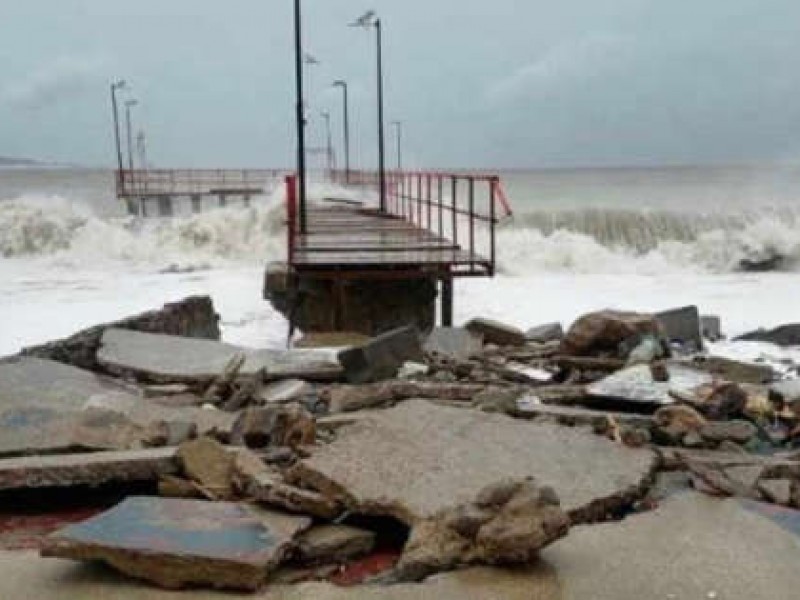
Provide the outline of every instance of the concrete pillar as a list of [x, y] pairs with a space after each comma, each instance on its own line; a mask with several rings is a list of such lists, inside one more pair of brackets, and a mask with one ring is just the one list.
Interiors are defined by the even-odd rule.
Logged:
[[249, 208], [251, 205], [251, 197], [248, 193], [243, 196], [243, 203], [244, 207]]
[[131, 198], [126, 198], [126, 205], [128, 214], [132, 216], [138, 216], [138, 208], [137, 204], [135, 200]]
[[225, 194], [220, 194], [219, 197], [219, 206], [222, 207], [226, 207], [227, 205], [227, 195]]
[[159, 215], [162, 217], [169, 217], [173, 216], [174, 212], [173, 200], [171, 196], [162, 196], [158, 198], [159, 208]]
[[202, 196], [197, 194], [191, 196], [191, 204], [192, 212], [195, 214], [202, 212]]
[[441, 280], [441, 319], [443, 327], [453, 327], [453, 281], [452, 277], [446, 277]]
[[139, 200], [139, 206], [140, 214], [143, 218], [147, 216], [147, 198], [142, 196]]

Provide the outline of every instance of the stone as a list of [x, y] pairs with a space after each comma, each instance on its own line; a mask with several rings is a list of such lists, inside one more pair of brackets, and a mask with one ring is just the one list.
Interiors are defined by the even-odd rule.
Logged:
[[215, 311], [211, 298], [207, 296], [192, 296], [176, 302], [165, 304], [162, 309], [148, 312], [111, 323], [100, 325], [81, 331], [66, 339], [24, 349], [22, 354], [56, 361], [92, 371], [102, 370], [96, 359], [102, 336], [106, 330], [112, 328], [212, 340], [220, 340], [219, 317]]
[[700, 315], [697, 306], [687, 306], [657, 313], [655, 317], [663, 327], [667, 340], [674, 343], [678, 343], [686, 349], [697, 351], [703, 350]]
[[748, 421], [740, 420], [732, 420], [730, 421], [710, 421], [705, 423], [699, 430], [701, 436], [706, 440], [711, 442], [720, 443], [727, 440], [740, 444], [745, 444], [758, 433], [757, 427]]
[[374, 338], [365, 345], [341, 351], [338, 355], [338, 359], [344, 370], [347, 381], [352, 384], [360, 384], [373, 382], [394, 377], [401, 366], [407, 361], [423, 361], [424, 359], [418, 331], [413, 327], [405, 327], [400, 329], [393, 330]]
[[102, 561], [130, 576], [149, 581], [168, 589], [179, 589], [189, 586], [203, 586], [224, 589], [257, 590], [288, 553], [293, 538], [310, 525], [310, 519], [261, 510], [237, 504], [165, 498], [130, 497], [112, 509], [82, 523], [69, 526], [47, 537], [41, 550], [42, 556], [67, 558], [84, 561]]
[[795, 346], [800, 345], [800, 324], [785, 324], [770, 330], [762, 329], [741, 335], [735, 338], [735, 341], [756, 341], [773, 343], [779, 346]]
[[308, 411], [297, 404], [289, 404], [257, 408], [249, 408], [241, 413], [233, 427], [231, 438], [233, 444], [246, 446], [250, 448], [263, 448], [269, 446], [285, 446], [293, 448], [298, 446], [314, 444], [316, 437], [316, 430], [314, 418]]
[[733, 419], [743, 415], [747, 406], [747, 402], [748, 396], [746, 391], [740, 386], [734, 383], [724, 383], [713, 387], [710, 394], [704, 400], [702, 404], [702, 410], [711, 420], [724, 420]]
[[400, 580], [420, 580], [433, 573], [474, 564], [509, 565], [533, 564], [542, 548], [567, 534], [570, 524], [569, 518], [561, 508], [554, 492], [548, 488], [539, 488], [530, 480], [515, 482], [510, 480], [491, 485], [480, 491], [473, 502], [446, 510], [415, 525], [394, 574]]
[[63, 488], [75, 486], [86, 486], [97, 487], [103, 484], [154, 481], [164, 475], [175, 474], [180, 470], [175, 448], [160, 448], [143, 450], [98, 452], [49, 456], [35, 456], [16, 458], [0, 459], [0, 491], [42, 488]]
[[594, 435], [589, 431], [521, 421], [504, 416], [441, 406], [421, 400], [409, 400], [390, 409], [373, 412], [353, 424], [339, 429], [335, 440], [298, 463], [287, 472], [287, 479], [339, 501], [349, 510], [391, 516], [411, 526], [472, 499], [485, 487], [508, 479], [519, 480], [531, 477], [555, 490], [563, 508], [575, 522], [591, 520], [632, 502], [643, 490], [657, 463], [656, 455], [648, 449], [629, 449]]
[[256, 400], [261, 404], [267, 405], [278, 404], [284, 404], [300, 400], [314, 393], [313, 387], [306, 382], [298, 379], [286, 379], [288, 380], [277, 381], [260, 388], [257, 393]]
[[171, 475], [165, 475], [160, 478], [158, 484], [158, 495], [164, 497], [194, 499], [204, 499], [205, 495], [200, 487], [192, 481]]
[[198, 484], [211, 495], [216, 498], [225, 499], [233, 497], [232, 481], [234, 470], [235, 456], [219, 443], [207, 437], [203, 437], [182, 444], [177, 451], [177, 456], [184, 474], [190, 479]]
[[158, 398], [166, 396], [176, 396], [190, 393], [190, 388], [184, 384], [167, 384], [163, 385], [152, 385], [142, 387], [145, 398]]
[[666, 382], [654, 381], [648, 365], [639, 365], [626, 368], [588, 386], [587, 393], [590, 398], [599, 399], [608, 399], [644, 408], [648, 407], [656, 407], [674, 403], [670, 391], [687, 392], [703, 384], [710, 383], [712, 379], [710, 375], [702, 371], [677, 364], [666, 364], [670, 379]]
[[103, 334], [101, 347], [97, 353], [97, 360], [108, 371], [123, 377], [132, 377], [148, 383], [184, 383], [196, 386], [206, 386], [219, 375], [234, 356], [242, 351], [247, 359], [238, 374], [244, 378], [262, 374], [269, 380], [296, 378], [315, 381], [335, 381], [341, 377], [342, 369], [333, 351], [317, 350], [249, 350], [220, 342], [163, 335], [158, 335], [118, 329], [108, 329]]
[[653, 420], [650, 416], [633, 413], [610, 412], [579, 407], [523, 403], [524, 397], [517, 400], [517, 409], [510, 414], [518, 419], [525, 419], [537, 422], [550, 422], [569, 427], [581, 426], [586, 427], [592, 427], [599, 421], [605, 423], [610, 419], [631, 428], [650, 429], [653, 425]]
[[790, 380], [784, 380], [773, 383], [769, 386], [769, 400], [784, 405], [793, 405], [800, 402], [800, 379], [794, 379]]
[[480, 354], [483, 347], [483, 335], [465, 328], [435, 327], [427, 337], [423, 345], [424, 353], [446, 357], [459, 361], [466, 361]]
[[724, 339], [721, 326], [721, 319], [719, 316], [705, 315], [701, 315], [700, 320], [700, 325], [702, 337], [708, 341], [715, 342]]
[[699, 431], [706, 422], [705, 418], [693, 408], [685, 405], [673, 405], [660, 408], [653, 416], [654, 423], [658, 431], [672, 441], [677, 442], [685, 435], [690, 432]]
[[706, 355], [700, 355], [687, 362], [695, 368], [700, 369], [727, 381], [743, 384], [762, 384], [771, 382], [775, 377], [774, 370], [769, 365], [748, 363], [722, 357]]
[[375, 546], [376, 534], [372, 531], [346, 525], [338, 525], [334, 524], [315, 526], [299, 536], [296, 543], [297, 560], [302, 564], [310, 565], [317, 564], [342, 563], [369, 554]]
[[465, 329], [477, 335], [482, 336], [485, 344], [495, 344], [498, 346], [524, 346], [526, 342], [526, 337], [524, 332], [517, 328], [497, 321], [485, 318], [473, 318], [464, 325]]
[[759, 490], [772, 502], [784, 506], [790, 506], [792, 503], [792, 492], [793, 484], [791, 479], [761, 479], [758, 484]]
[[[630, 339], [647, 334], [653, 335], [659, 338], [663, 337], [663, 330], [657, 319], [652, 315], [637, 313], [606, 310], [587, 314], [578, 319], [570, 328], [562, 341], [560, 350], [562, 354], [578, 356], [588, 356], [600, 353], [610, 353], [615, 356], [619, 356], [620, 345]], [[627, 358], [626, 354], [620, 358]]]
[[[649, 365], [659, 359], [665, 358], [665, 351], [661, 340], [651, 335], [644, 335], [636, 346], [629, 352], [626, 366], [631, 366], [639, 364], [645, 364]], [[653, 376], [651, 367], [651, 375], [654, 380], [662, 379], [657, 374]]]
[[528, 342], [533, 342], [541, 344], [557, 341], [561, 341], [564, 337], [564, 331], [561, 323], [555, 322], [536, 326], [528, 329], [525, 335]]

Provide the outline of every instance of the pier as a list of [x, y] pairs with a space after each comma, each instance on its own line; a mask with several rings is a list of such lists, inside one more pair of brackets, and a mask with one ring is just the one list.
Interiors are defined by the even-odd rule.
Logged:
[[285, 172], [278, 170], [252, 169], [149, 169], [133, 170], [116, 170], [115, 177], [117, 198], [125, 202], [129, 213], [143, 217], [159, 216], [164, 217], [173, 216], [179, 212], [179, 202], [188, 201], [189, 212], [196, 213], [209, 206], [226, 206], [233, 202], [248, 206], [253, 196], [271, 194], [281, 183]]
[[[351, 331], [372, 334], [412, 322], [423, 330], [435, 325], [435, 298], [440, 297], [441, 324], [451, 327], [453, 320], [453, 281], [460, 277], [492, 277], [496, 271], [496, 226], [511, 213], [499, 176], [483, 174], [400, 172], [387, 174], [386, 208], [383, 212], [370, 204], [331, 198], [307, 207], [305, 232], [300, 226], [296, 179], [293, 175], [286, 178], [287, 258], [285, 265], [271, 264], [267, 271], [264, 296], [304, 331]], [[370, 173], [351, 173], [346, 176], [336, 173], [333, 178], [347, 187], [356, 187], [368, 192], [377, 190], [377, 175]]]

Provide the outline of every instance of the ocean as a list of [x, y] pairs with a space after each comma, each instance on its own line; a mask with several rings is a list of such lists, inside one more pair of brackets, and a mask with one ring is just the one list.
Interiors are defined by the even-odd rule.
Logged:
[[[498, 239], [499, 275], [491, 280], [460, 280], [456, 283], [455, 314], [457, 323], [477, 315], [497, 318], [524, 328], [557, 319], [567, 325], [584, 312], [605, 308], [651, 311], [696, 303], [703, 314], [718, 314], [728, 335], [800, 320], [795, 301], [800, 295], [800, 165], [543, 170], [500, 173], [515, 215], [502, 223]], [[220, 312], [225, 340], [250, 346], [280, 346], [286, 342], [287, 325], [260, 296], [265, 263], [285, 257], [282, 192], [253, 200], [250, 208], [234, 206], [166, 220], [140, 220], [127, 216], [113, 194], [113, 173], [104, 170], [0, 168], [0, 355], [14, 353], [22, 347], [64, 336], [81, 328], [156, 307], [189, 294], [210, 294]], [[718, 351], [754, 357], [765, 352], [775, 359], [781, 351], [764, 345], [720, 344]], [[744, 272], [742, 262], [780, 255], [783, 260], [770, 272]], [[344, 193], [325, 182], [311, 182], [312, 198]]]

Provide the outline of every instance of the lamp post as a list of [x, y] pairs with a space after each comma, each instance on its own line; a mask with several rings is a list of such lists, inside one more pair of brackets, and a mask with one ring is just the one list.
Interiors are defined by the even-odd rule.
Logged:
[[133, 139], [132, 134], [131, 111], [130, 109], [138, 105], [138, 101], [134, 99], [130, 99], [125, 102], [126, 116], [127, 146], [128, 152], [129, 168], [130, 172], [134, 170]]
[[377, 53], [377, 92], [378, 114], [378, 160], [379, 182], [379, 207], [382, 212], [386, 211], [385, 159], [384, 130], [383, 72], [382, 49], [382, 26], [381, 19], [377, 17], [375, 11], [368, 11], [358, 19], [350, 25], [354, 27], [362, 27], [368, 29], [373, 26], [376, 31]]
[[398, 171], [402, 171], [402, 121], [396, 120], [391, 123], [395, 127], [396, 139], [397, 169]]
[[297, 157], [298, 177], [299, 225], [300, 233], [305, 234], [307, 230], [306, 211], [306, 176], [305, 153], [305, 126], [303, 84], [302, 22], [301, 0], [294, 0], [295, 67], [296, 85], [296, 117], [297, 139]]
[[327, 167], [330, 175], [332, 176], [334, 170], [333, 157], [332, 137], [331, 130], [331, 116], [329, 111], [323, 111], [320, 113], [326, 124], [326, 147]]
[[114, 126], [115, 144], [118, 162], [118, 170], [122, 172], [123, 168], [122, 150], [121, 146], [119, 124], [119, 116], [116, 92], [123, 89], [127, 86], [125, 80], [118, 80], [111, 83], [110, 88], [111, 93], [112, 107]]
[[348, 84], [343, 80], [338, 80], [333, 83], [333, 87], [340, 87], [343, 92], [343, 123], [345, 172], [345, 183], [349, 184], [350, 166], [350, 153], [349, 142], [350, 138], [349, 125]]

